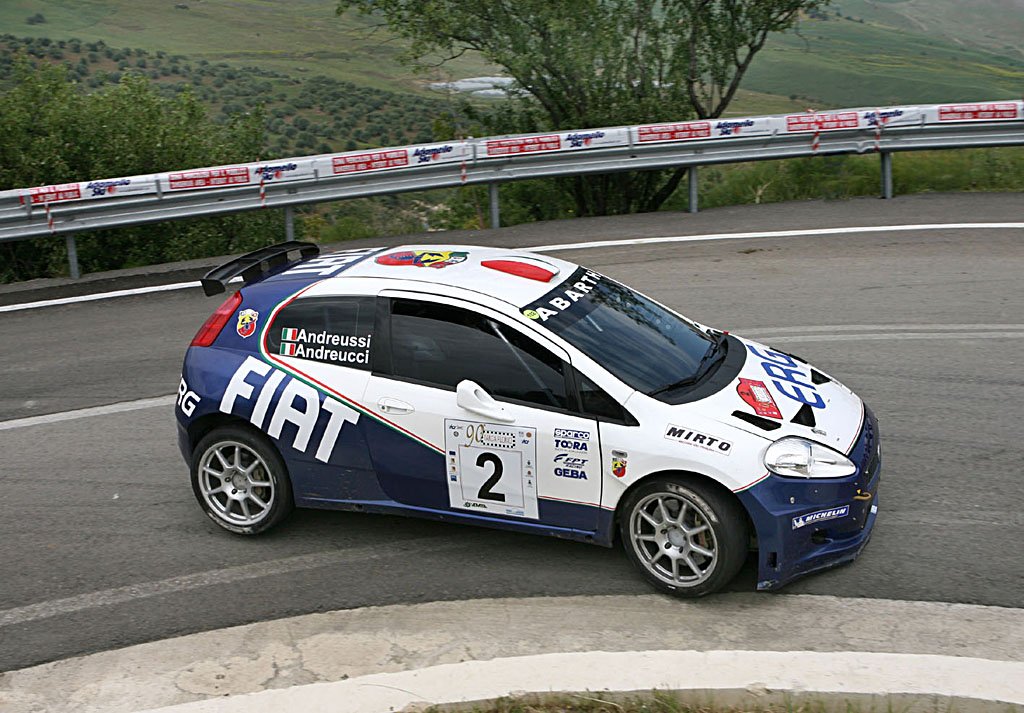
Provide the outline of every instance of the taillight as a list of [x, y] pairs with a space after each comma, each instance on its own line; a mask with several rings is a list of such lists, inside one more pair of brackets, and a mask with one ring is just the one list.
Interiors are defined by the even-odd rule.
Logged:
[[225, 325], [241, 303], [242, 299], [240, 292], [235, 292], [227, 298], [219, 308], [209, 317], [196, 334], [192, 341], [190, 346], [208, 347], [213, 343]]

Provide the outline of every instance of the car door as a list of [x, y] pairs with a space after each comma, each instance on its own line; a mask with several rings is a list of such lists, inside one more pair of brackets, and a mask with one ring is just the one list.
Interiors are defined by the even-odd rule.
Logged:
[[371, 455], [382, 489], [394, 500], [411, 506], [506, 519], [542, 526], [591, 531], [597, 528], [602, 472], [597, 421], [579, 414], [568, 355], [552, 343], [479, 306], [451, 298], [389, 291], [381, 294], [387, 303], [380, 313], [387, 326], [378, 325], [378, 349], [383, 352], [366, 387], [364, 403], [392, 425], [392, 435], [371, 443]]

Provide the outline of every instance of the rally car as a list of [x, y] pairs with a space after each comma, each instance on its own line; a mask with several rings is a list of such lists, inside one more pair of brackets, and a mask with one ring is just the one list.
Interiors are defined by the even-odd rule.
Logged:
[[179, 439], [196, 498], [212, 521], [235, 534], [254, 535], [273, 527], [296, 506], [400, 514], [542, 534], [610, 546], [617, 536], [641, 573], [659, 589], [682, 596], [699, 596], [719, 589], [736, 575], [752, 546], [757, 549], [758, 589], [773, 589], [807, 573], [855, 559], [868, 540], [876, 517], [880, 456], [878, 423], [863, 401], [838, 381], [791, 354], [699, 324], [606, 276], [563, 260], [522, 251], [468, 246], [409, 246], [319, 254], [318, 246], [294, 241], [252, 252], [217, 268], [202, 281], [207, 294], [219, 294], [240, 275], [243, 282], [200, 328], [186, 354], [176, 405]]

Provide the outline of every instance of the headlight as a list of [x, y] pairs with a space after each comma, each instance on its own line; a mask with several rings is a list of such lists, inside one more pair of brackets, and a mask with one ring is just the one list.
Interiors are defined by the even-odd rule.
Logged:
[[782, 476], [804, 478], [836, 478], [849, 476], [856, 472], [856, 465], [842, 454], [824, 445], [798, 437], [787, 437], [779, 440], [768, 447], [764, 459], [765, 466], [772, 472]]

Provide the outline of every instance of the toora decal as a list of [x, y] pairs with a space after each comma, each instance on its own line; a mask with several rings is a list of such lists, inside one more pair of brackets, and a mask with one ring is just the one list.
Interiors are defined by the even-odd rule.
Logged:
[[255, 333], [257, 324], [259, 317], [259, 313], [252, 309], [246, 309], [239, 312], [236, 328], [237, 333], [243, 338], [247, 338], [251, 336]]
[[377, 264], [385, 265], [427, 267], [437, 269], [464, 262], [468, 256], [468, 252], [450, 251], [400, 251], [379, 256], [374, 260]]

